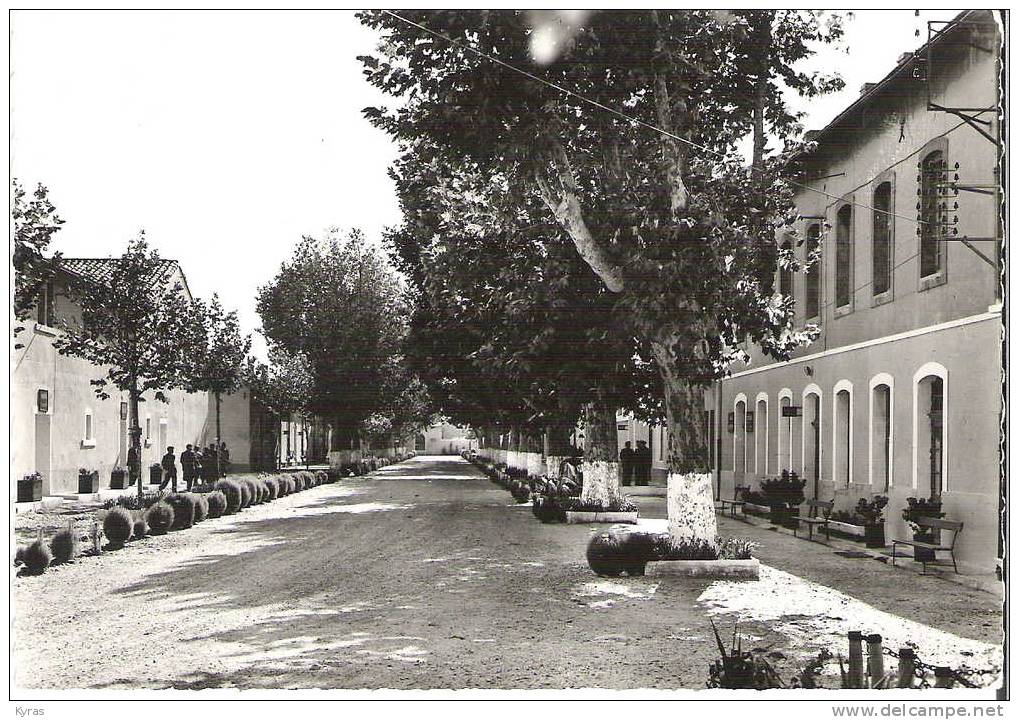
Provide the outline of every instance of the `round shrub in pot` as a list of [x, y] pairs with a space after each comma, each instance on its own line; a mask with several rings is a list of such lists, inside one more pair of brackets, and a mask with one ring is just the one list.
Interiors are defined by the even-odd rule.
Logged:
[[157, 535], [165, 534], [174, 524], [174, 511], [172, 506], [165, 501], [161, 500], [152, 505], [146, 513], [145, 519], [150, 530], [150, 534]]
[[173, 509], [174, 517], [172, 529], [176, 530], [187, 529], [193, 526], [197, 501], [195, 497], [189, 493], [177, 493], [168, 495], [165, 500]]
[[53, 559], [53, 563], [66, 563], [71, 561], [78, 553], [78, 537], [71, 525], [58, 531], [50, 541], [50, 547]]
[[121, 546], [131, 537], [134, 527], [134, 521], [129, 510], [121, 507], [114, 507], [108, 511], [103, 521], [103, 532], [111, 546], [117, 547]]
[[48, 568], [52, 560], [52, 555], [49, 547], [41, 537], [26, 547], [23, 553], [22, 558], [26, 571], [31, 574], [40, 574]]
[[232, 514], [238, 512], [242, 506], [242, 492], [241, 487], [235, 480], [220, 480], [215, 485], [216, 490], [223, 494], [226, 502], [225, 510], [223, 514]]
[[208, 518], [218, 518], [225, 514], [227, 509], [227, 498], [221, 490], [213, 490], [205, 495], [208, 506]]

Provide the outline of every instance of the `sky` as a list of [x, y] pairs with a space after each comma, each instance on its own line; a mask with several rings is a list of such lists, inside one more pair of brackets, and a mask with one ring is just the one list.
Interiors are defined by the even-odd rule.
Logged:
[[[52, 245], [68, 257], [117, 256], [140, 229], [163, 256], [180, 261], [193, 294], [206, 297], [217, 291], [227, 307], [237, 309], [244, 330], [254, 332], [260, 324], [255, 308], [256, 289], [270, 280], [302, 235], [320, 235], [329, 228], [361, 228], [372, 239], [401, 220], [388, 168], [397, 155], [395, 145], [361, 116], [361, 109], [387, 101], [364, 80], [357, 56], [373, 51], [377, 38], [348, 11], [14, 11], [11, 18], [11, 164], [13, 176], [30, 188], [42, 181], [66, 223]], [[927, 20], [948, 20], [958, 11], [857, 11], [847, 23], [842, 49], [824, 47], [804, 67], [841, 73], [847, 82], [844, 92], [809, 101], [793, 98], [793, 108], [806, 111], [805, 128], [820, 129], [858, 96], [861, 84], [884, 78], [901, 53], [917, 48], [927, 39]], [[255, 353], [261, 355], [265, 347], [256, 334]]]

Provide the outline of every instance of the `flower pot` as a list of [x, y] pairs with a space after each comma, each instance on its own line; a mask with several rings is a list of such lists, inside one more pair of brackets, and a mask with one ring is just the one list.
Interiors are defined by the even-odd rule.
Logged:
[[[933, 549], [918, 547], [913, 547], [913, 560], [919, 562], [934, 562], [935, 558], [935, 552]], [[935, 537], [929, 533], [914, 533], [913, 538], [914, 542], [922, 542], [932, 544], [935, 542]]]
[[869, 548], [882, 548], [886, 546], [884, 523], [865, 524], [864, 533], [865, 545]]
[[152, 466], [150, 469], [150, 485], [157, 485], [161, 484], [162, 480], [162, 476], [163, 472], [161, 467], [156, 466]]
[[78, 494], [94, 494], [99, 492], [99, 475], [98, 470], [88, 474], [79, 474], [78, 479]]
[[42, 477], [36, 478], [23, 478], [18, 480], [17, 502], [37, 502], [42, 500]]
[[[111, 473], [110, 489], [124, 489], [127, 485], [127, 473], [123, 470], [113, 470]], [[80, 483], [80, 476], [79, 481]]]

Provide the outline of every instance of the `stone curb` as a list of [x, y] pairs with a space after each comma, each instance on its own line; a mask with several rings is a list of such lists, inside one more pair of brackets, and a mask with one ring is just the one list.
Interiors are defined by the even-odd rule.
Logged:
[[679, 560], [651, 561], [646, 564], [645, 575], [651, 577], [674, 577], [708, 579], [739, 580], [758, 580], [760, 572], [760, 562], [755, 558], [747, 560], [722, 559], [716, 560]]

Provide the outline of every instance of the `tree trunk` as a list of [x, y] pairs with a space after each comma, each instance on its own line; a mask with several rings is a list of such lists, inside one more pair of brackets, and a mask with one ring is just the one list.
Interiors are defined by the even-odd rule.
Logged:
[[139, 412], [139, 394], [137, 378], [133, 378], [129, 392], [130, 436], [130, 443], [136, 459], [134, 469], [129, 461], [129, 481], [132, 474], [136, 475], [138, 497], [140, 502], [143, 495], [143, 487], [141, 453], [141, 428], [138, 422]]
[[583, 502], [606, 507], [622, 498], [619, 487], [618, 441], [615, 408], [596, 400], [585, 407], [585, 439], [583, 469], [583, 487], [581, 497]]
[[666, 450], [668, 473], [667, 503], [670, 540], [677, 545], [702, 540], [714, 546], [717, 542], [717, 524], [714, 508], [714, 498], [703, 425], [703, 385], [687, 381], [675, 372], [676, 357], [666, 342], [656, 342], [652, 345], [663, 384], [668, 426], [668, 446]]
[[547, 473], [550, 477], [557, 478], [561, 477], [560, 469], [563, 462], [571, 456], [570, 443], [570, 428], [564, 425], [556, 424], [548, 427], [546, 432], [548, 448], [546, 454]]
[[220, 392], [216, 391], [214, 394], [215, 400], [216, 437], [216, 476], [217, 480], [222, 477], [221, 468], [221, 417], [221, 399]]

